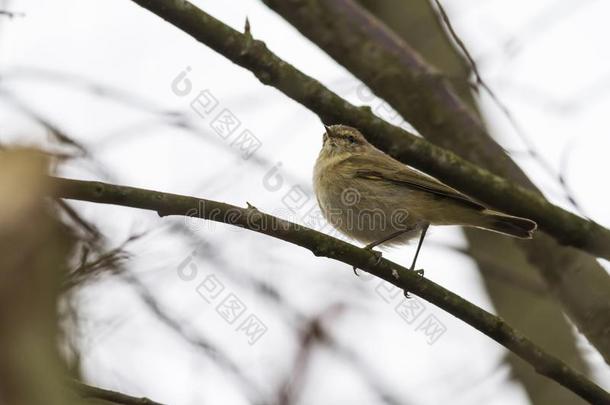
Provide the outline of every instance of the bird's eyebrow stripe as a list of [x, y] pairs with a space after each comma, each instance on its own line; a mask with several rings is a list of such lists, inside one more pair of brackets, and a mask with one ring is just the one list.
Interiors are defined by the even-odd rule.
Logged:
[[335, 135], [339, 137], [343, 137], [346, 138], [350, 136], [354, 136], [355, 137], [354, 135], [348, 132], [343, 132], [344, 131], [340, 132], [336, 132], [332, 134]]

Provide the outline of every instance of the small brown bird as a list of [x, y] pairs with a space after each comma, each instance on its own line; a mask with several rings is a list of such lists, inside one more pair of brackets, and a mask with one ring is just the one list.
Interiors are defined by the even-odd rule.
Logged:
[[327, 221], [345, 235], [366, 244], [367, 250], [379, 245], [396, 245], [405, 243], [420, 234], [419, 242], [411, 267], [414, 271], [418, 254], [429, 225], [460, 225], [480, 228], [519, 238], [529, 239], [538, 226], [531, 220], [505, 214], [489, 209], [465, 195], [433, 178], [403, 164], [371, 145], [357, 129], [343, 125], [325, 126], [326, 132], [323, 136], [323, 146], [315, 165], [313, 179], [315, 193], [322, 212]]

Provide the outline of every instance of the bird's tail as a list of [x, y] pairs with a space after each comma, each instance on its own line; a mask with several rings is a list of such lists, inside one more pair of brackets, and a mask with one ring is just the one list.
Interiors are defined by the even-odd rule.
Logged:
[[489, 210], [485, 210], [484, 213], [484, 224], [480, 227], [493, 231], [510, 236], [525, 239], [531, 239], [535, 230], [537, 229], [537, 225], [534, 221], [524, 218], [512, 216]]

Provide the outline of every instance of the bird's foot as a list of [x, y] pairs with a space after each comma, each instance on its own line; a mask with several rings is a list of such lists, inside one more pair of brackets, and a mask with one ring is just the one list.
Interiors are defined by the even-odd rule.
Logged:
[[[381, 261], [382, 257], [382, 253], [378, 251], [373, 250], [373, 247], [377, 246], [376, 245], [376, 244], [368, 244], [370, 245], [366, 245], [363, 249], [368, 250], [373, 253], [375, 262], [374, 261], [373, 265], [378, 265]], [[356, 271], [358, 270], [356, 266], [353, 266], [354, 275], [359, 276], [358, 272]]]
[[[416, 270], [412, 268], [409, 269], [409, 270], [414, 272], [418, 275], [422, 277], [424, 276], [424, 269], [420, 269]], [[404, 290], [404, 294], [405, 298], [409, 299], [412, 297], [408, 294], [410, 293], [406, 290]]]
[[410, 270], [413, 271], [417, 274], [422, 277], [424, 276], [424, 269], [420, 269], [416, 270], [412, 269]]

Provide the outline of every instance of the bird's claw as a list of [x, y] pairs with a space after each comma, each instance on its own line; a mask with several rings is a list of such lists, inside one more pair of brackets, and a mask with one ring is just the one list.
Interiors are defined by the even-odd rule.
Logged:
[[[381, 262], [382, 258], [382, 253], [378, 251], [372, 250], [373, 246], [368, 247], [368, 245], [363, 248], [366, 250], [368, 250], [372, 252], [375, 258], [375, 262], [372, 264], [375, 266], [379, 264]], [[353, 271], [355, 275], [359, 277], [359, 275], [357, 271], [358, 270], [356, 266], [353, 266]]]
[[375, 256], [375, 260], [374, 264], [375, 266], [379, 264], [381, 264], [380, 263], [382, 259], [382, 253], [378, 251], [371, 250], [371, 251], [374, 255]]
[[[421, 277], [425, 276], [424, 275], [424, 269], [420, 269], [416, 270], [415, 269], [411, 269], [409, 270], [414, 272]], [[408, 294], [410, 293], [406, 290], [404, 290], [404, 294], [405, 298], [409, 299], [412, 297]]]

